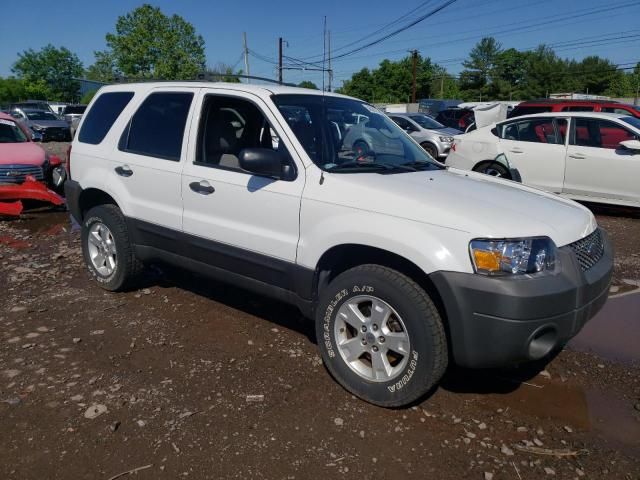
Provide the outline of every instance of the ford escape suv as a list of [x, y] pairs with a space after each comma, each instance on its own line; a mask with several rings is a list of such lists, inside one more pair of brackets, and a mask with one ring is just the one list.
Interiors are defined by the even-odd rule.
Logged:
[[[371, 105], [349, 97], [281, 86], [175, 82], [116, 85], [102, 88], [89, 105], [71, 147], [66, 193], [71, 213], [80, 224], [83, 255], [88, 269], [103, 288], [114, 291], [130, 288], [146, 262], [166, 262], [295, 304], [315, 322], [318, 346], [328, 370], [345, 389], [372, 403], [389, 407], [415, 402], [437, 384], [449, 362], [469, 367], [506, 366], [540, 359], [563, 347], [605, 303], [612, 270], [612, 250], [608, 237], [588, 210], [578, 204], [532, 188], [477, 173], [446, 168], [434, 160], [394, 122]], [[364, 138], [377, 139], [363, 148]]]

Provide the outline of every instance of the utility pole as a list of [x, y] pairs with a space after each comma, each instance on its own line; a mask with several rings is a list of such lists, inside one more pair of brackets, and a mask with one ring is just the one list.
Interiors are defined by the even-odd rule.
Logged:
[[283, 82], [283, 41], [282, 37], [279, 38], [278, 49], [279, 53], [278, 58], [279, 58], [278, 63], [278, 80], [281, 85]]
[[412, 52], [413, 61], [412, 72], [412, 93], [411, 100], [412, 98], [412, 103], [416, 103], [416, 79], [417, 67], [418, 51], [414, 49]]
[[[250, 76], [248, 48], [247, 41], [247, 37], [246, 32], [243, 32], [243, 43], [244, 59], [246, 75]], [[247, 82], [250, 83], [250, 79], [247, 79]]]
[[332, 91], [332, 87], [333, 73], [331, 63], [331, 35], [329, 30], [328, 33], [328, 40], [327, 38], [328, 44], [328, 75], [329, 73], [328, 82], [328, 91], [330, 92]]

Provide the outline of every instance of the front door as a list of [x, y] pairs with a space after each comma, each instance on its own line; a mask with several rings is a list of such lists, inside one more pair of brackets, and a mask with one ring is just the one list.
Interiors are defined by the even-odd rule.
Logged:
[[575, 118], [567, 153], [564, 193], [581, 196], [597, 198], [640, 203], [640, 155], [621, 146], [620, 141], [638, 139], [637, 135], [619, 123], [610, 120], [586, 118]]
[[[249, 93], [210, 89], [204, 90], [199, 100], [196, 122], [191, 137], [189, 157], [183, 170], [182, 183], [184, 212], [183, 217], [183, 228], [190, 246], [190, 256], [205, 263], [286, 288], [290, 279], [290, 268], [295, 264], [299, 232], [299, 216], [301, 197], [304, 184], [304, 168], [291, 155], [276, 119], [260, 98]], [[241, 150], [246, 148], [264, 148], [276, 150], [281, 153], [284, 162], [294, 174], [286, 181], [254, 175], [241, 169], [238, 158]]]

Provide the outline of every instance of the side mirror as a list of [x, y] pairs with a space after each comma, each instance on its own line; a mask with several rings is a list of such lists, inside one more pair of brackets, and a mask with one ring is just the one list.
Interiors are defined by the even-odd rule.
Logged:
[[634, 154], [640, 154], [640, 141], [638, 140], [626, 140], [626, 141], [619, 142], [621, 146], [629, 150], [633, 151]]
[[42, 133], [33, 131], [32, 130], [31, 137], [34, 142], [41, 142], [43, 141], [43, 137]]
[[279, 152], [265, 148], [247, 148], [240, 151], [239, 156], [239, 162], [242, 169], [257, 175], [281, 179], [285, 177], [286, 173], [283, 164], [283, 157]]

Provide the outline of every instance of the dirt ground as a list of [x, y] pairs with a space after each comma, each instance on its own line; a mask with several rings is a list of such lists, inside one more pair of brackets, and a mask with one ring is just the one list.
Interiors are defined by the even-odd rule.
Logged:
[[[590, 353], [583, 345], [563, 351], [536, 376], [526, 371], [474, 371], [451, 368], [434, 394], [409, 409], [390, 410], [374, 407], [350, 395], [335, 383], [323, 367], [315, 343], [313, 327], [295, 308], [187, 273], [154, 266], [139, 290], [118, 294], [106, 293], [88, 278], [80, 253], [79, 234], [66, 212], [41, 211], [24, 214], [22, 219], [0, 223], [0, 479], [114, 479], [120, 473], [141, 469], [119, 478], [274, 479], [359, 478], [507, 479], [574, 478], [640, 479], [640, 363], [633, 358], [620, 361], [615, 355]], [[611, 233], [616, 250], [616, 270], [610, 305], [624, 301], [638, 306], [640, 279], [640, 219], [633, 213], [596, 209], [599, 223]], [[615, 314], [640, 324], [640, 315], [626, 307]], [[619, 330], [611, 334], [610, 342], [630, 334]]]

